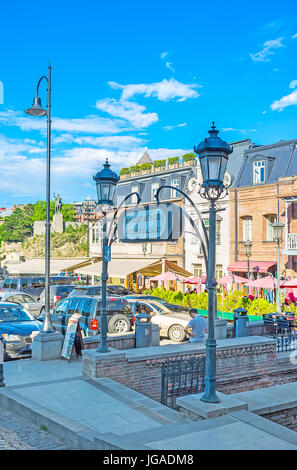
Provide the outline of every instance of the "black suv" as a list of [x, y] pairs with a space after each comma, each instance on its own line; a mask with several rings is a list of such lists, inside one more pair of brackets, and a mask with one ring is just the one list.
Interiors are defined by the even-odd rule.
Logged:
[[[93, 296], [97, 295], [101, 296], [102, 286], [100, 285], [89, 285], [84, 286], [80, 285], [81, 286], [73, 286], [73, 290], [71, 292], [68, 296], [68, 297], [79, 296], [77, 295], [89, 296]], [[118, 295], [116, 296], [128, 295], [132, 293], [131, 291], [120, 285], [116, 285], [110, 284], [108, 285], [107, 286], [107, 294], [110, 295]]]
[[[6, 277], [0, 290], [5, 292], [14, 291], [21, 291], [37, 299], [39, 297], [45, 286], [45, 276], [31, 277], [27, 277], [24, 276], [20, 277]], [[65, 284], [71, 284], [71, 277], [61, 276], [50, 276], [50, 284], [54, 285]]]
[[[55, 329], [65, 335], [69, 319], [74, 313], [78, 313], [82, 315], [79, 321], [83, 336], [89, 336], [98, 334], [100, 327], [101, 302], [101, 298], [97, 298], [86, 296], [78, 296], [76, 297], [68, 297], [59, 302], [56, 306], [52, 314], [52, 323]], [[133, 324], [133, 312], [127, 301], [121, 298], [117, 298], [107, 297], [107, 311], [108, 333], [121, 333], [131, 331]], [[98, 329], [96, 330], [91, 329], [91, 324], [92, 320], [97, 320], [98, 325]], [[44, 318], [41, 315], [39, 319]]]

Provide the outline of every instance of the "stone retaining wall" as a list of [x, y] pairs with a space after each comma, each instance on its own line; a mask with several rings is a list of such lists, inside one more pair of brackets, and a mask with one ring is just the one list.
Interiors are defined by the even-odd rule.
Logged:
[[[128, 333], [116, 334], [107, 334], [107, 345], [109, 348], [113, 348], [117, 350], [122, 350], [131, 349], [135, 348], [135, 332], [126, 332]], [[84, 341], [84, 349], [97, 349], [100, 345], [100, 335], [95, 335], [93, 336], [89, 336], [84, 338], [83, 343]]]

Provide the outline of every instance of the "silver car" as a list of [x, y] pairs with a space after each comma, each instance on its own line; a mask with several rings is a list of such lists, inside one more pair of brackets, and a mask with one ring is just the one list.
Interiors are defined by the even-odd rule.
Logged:
[[17, 291], [12, 291], [8, 292], [0, 292], [0, 301], [3, 302], [12, 302], [20, 304], [32, 314], [32, 315], [37, 316], [39, 315], [41, 311], [44, 306], [44, 302], [35, 300], [34, 298], [27, 294], [23, 292]]
[[132, 307], [134, 306], [137, 310], [145, 311], [148, 314], [152, 316], [151, 321], [156, 324], [160, 327], [160, 336], [168, 338], [173, 342], [176, 343], [182, 342], [187, 336], [184, 329], [192, 318], [189, 314], [173, 312], [168, 308], [157, 301], [150, 300], [132, 299], [125, 298]]

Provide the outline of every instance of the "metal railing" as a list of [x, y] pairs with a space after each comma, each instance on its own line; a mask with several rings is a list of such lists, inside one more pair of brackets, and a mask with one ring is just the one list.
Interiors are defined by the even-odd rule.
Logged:
[[200, 393], [204, 391], [205, 387], [205, 357], [199, 358], [193, 357], [189, 359], [167, 360], [167, 362], [162, 365], [161, 399], [161, 403], [172, 408], [176, 408], [176, 399], [177, 397], [194, 393]]
[[279, 335], [273, 337], [277, 340], [277, 351], [278, 353], [283, 352], [287, 352], [294, 351], [297, 347], [297, 334], [283, 334]]

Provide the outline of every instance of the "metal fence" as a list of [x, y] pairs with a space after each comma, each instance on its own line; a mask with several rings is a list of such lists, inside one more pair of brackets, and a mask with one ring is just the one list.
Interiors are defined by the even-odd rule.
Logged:
[[278, 353], [283, 352], [293, 351], [293, 350], [297, 349], [297, 334], [284, 334], [280, 335], [275, 335], [274, 338], [276, 339], [277, 343], [277, 351]]
[[190, 394], [203, 392], [205, 388], [205, 357], [199, 358], [194, 357], [189, 359], [168, 360], [162, 366], [161, 399], [161, 403], [172, 408], [176, 408], [176, 399], [177, 397]]

